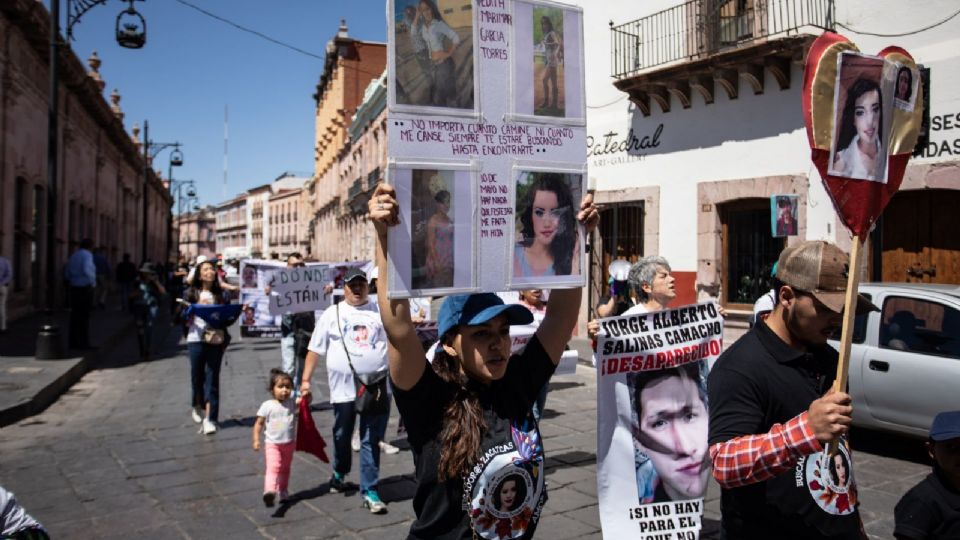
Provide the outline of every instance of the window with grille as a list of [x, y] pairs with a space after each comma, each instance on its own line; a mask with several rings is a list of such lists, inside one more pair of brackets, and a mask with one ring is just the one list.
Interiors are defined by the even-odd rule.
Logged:
[[730, 305], [736, 309], [752, 309], [754, 302], [771, 288], [771, 271], [785, 245], [785, 238], [774, 238], [771, 232], [769, 198], [753, 198], [734, 201], [719, 205], [722, 228], [722, 305]]

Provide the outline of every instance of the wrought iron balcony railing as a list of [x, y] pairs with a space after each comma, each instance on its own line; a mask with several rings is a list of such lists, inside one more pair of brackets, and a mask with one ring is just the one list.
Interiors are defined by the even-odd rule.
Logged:
[[701, 59], [717, 53], [760, 42], [798, 34], [818, 34], [824, 30], [832, 30], [834, 25], [834, 0], [689, 0], [678, 5], [640, 19], [614, 26], [611, 22], [611, 74], [616, 79], [625, 79], [667, 64]]

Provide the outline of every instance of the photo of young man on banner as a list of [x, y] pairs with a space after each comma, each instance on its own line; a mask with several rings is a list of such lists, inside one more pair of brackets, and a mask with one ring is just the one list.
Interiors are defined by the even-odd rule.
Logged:
[[719, 307], [710, 302], [650, 312], [600, 319], [596, 353], [598, 374], [598, 492], [603, 533], [608, 537], [633, 537], [638, 533], [684, 533], [695, 539], [699, 534], [703, 500], [711, 472], [708, 449], [709, 415], [706, 381], [710, 365], [720, 354], [722, 348], [723, 322]]
[[532, 288], [528, 285], [536, 285], [548, 288], [552, 285], [582, 285], [584, 281], [582, 265], [585, 261], [583, 239], [575, 218], [575, 201], [579, 201], [584, 191], [584, 174], [547, 171], [533, 171], [519, 169], [517, 175], [514, 197], [516, 239], [511, 252], [512, 275], [511, 288]]
[[798, 234], [798, 208], [799, 198], [795, 195], [774, 195], [770, 197], [771, 205], [771, 225], [773, 237], [779, 237], [794, 236]]
[[391, 26], [393, 48], [391, 53], [395, 84], [391, 91], [394, 105], [416, 107], [471, 110], [475, 108], [474, 55], [473, 39], [474, 35], [473, 11], [470, 0], [393, 0], [390, 4], [392, 9]]

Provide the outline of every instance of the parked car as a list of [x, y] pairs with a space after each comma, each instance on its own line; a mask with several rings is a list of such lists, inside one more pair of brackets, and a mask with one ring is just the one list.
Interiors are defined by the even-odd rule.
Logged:
[[[857, 317], [852, 342], [848, 386], [854, 404], [853, 425], [925, 438], [933, 418], [940, 411], [960, 409], [960, 286], [917, 283], [862, 283], [859, 291], [870, 298], [881, 310]], [[829, 344], [838, 348], [839, 330]]]

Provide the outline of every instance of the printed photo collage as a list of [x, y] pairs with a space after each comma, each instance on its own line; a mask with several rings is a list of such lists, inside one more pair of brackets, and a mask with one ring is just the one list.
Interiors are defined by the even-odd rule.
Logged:
[[[489, 205], [479, 186], [479, 171], [475, 162], [458, 163], [412, 162], [397, 161], [390, 164], [388, 175], [395, 189], [400, 211], [400, 225], [389, 237], [393, 283], [391, 297], [414, 297], [477, 292], [479, 268], [497, 264], [506, 265], [504, 290], [581, 286], [585, 280], [584, 232], [576, 219], [579, 203], [586, 189], [586, 176], [583, 169], [544, 166], [534, 162], [515, 161], [509, 193], [488, 196], [504, 203]], [[478, 243], [485, 230], [487, 235], [503, 240], [503, 261], [478, 261]]]
[[[471, 0], [389, 0], [389, 31], [394, 45], [388, 52], [389, 70], [395, 74], [389, 89], [390, 110], [428, 115], [481, 117], [478, 24]], [[508, 111], [503, 120], [562, 125], [585, 126], [584, 52], [582, 48], [582, 11], [574, 7], [547, 1], [515, 0], [512, 4], [511, 22], [502, 40], [512, 44], [509, 52], [510, 76]]]
[[[491, 185], [480, 178], [492, 168], [475, 155], [460, 160], [438, 153], [431, 157], [391, 155], [386, 177], [397, 193], [401, 225], [389, 233], [391, 297], [438, 296], [479, 291], [481, 280], [489, 289], [490, 273], [483, 280], [478, 274], [498, 264], [496, 275], [506, 277], [501, 290], [545, 287], [582, 286], [585, 282], [585, 241], [576, 217], [587, 183], [583, 164], [546, 164], [532, 159], [493, 163], [498, 181]], [[480, 23], [479, 7], [470, 0], [388, 0], [388, 26], [389, 112], [404, 115], [457, 117], [492, 123], [518, 123], [569, 128], [585, 126], [582, 30], [583, 18], [581, 8], [547, 0], [512, 0], [499, 14], [508, 24]], [[494, 81], [479, 72], [492, 61], [480, 56], [480, 44], [490, 45], [490, 36], [508, 50], [508, 60]], [[502, 242], [502, 260], [490, 260], [489, 245]], [[481, 41], [481, 27], [489, 38]], [[488, 260], [477, 261], [483, 251]]]

